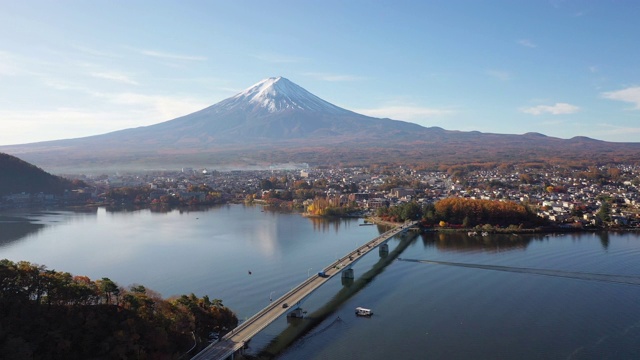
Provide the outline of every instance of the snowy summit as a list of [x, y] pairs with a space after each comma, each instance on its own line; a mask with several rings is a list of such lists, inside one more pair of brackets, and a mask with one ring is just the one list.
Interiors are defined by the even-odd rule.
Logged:
[[228, 111], [238, 109], [248, 110], [252, 112], [266, 113], [273, 113], [292, 110], [299, 110], [330, 113], [334, 115], [343, 114], [352, 114], [352, 112], [334, 105], [325, 101], [285, 78], [283, 77], [271, 77], [261, 81], [240, 93], [220, 103], [219, 111]]

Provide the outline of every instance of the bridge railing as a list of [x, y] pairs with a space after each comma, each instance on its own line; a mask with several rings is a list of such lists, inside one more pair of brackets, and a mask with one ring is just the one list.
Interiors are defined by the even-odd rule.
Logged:
[[[316, 279], [316, 277], [311, 276], [301, 283], [277, 299], [266, 307], [261, 310], [257, 313], [246, 320], [241, 324], [225, 335], [221, 340], [226, 340], [230, 339], [233, 335], [243, 330], [270, 311], [283, 303], [285, 299], [289, 297]], [[250, 334], [251, 337], [255, 334]]]
[[359, 250], [366, 249], [370, 249], [369, 245], [383, 239], [385, 241], [389, 238], [396, 235], [405, 229], [413, 226], [419, 222], [414, 220], [413, 222], [399, 226], [389, 230], [384, 233], [379, 235], [375, 238], [360, 246], [345, 256], [335, 261], [329, 265], [324, 269], [325, 272], [331, 270], [337, 265], [344, 261], [350, 256], [357, 254]]

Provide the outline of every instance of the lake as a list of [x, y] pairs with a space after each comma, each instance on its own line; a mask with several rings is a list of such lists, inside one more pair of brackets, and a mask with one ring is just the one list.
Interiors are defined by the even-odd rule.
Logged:
[[[495, 235], [471, 237], [465, 234], [428, 233], [391, 239], [389, 256], [373, 251], [354, 265], [355, 279], [351, 282], [335, 277], [300, 304], [308, 318], [294, 322], [282, 317], [251, 340], [247, 354], [278, 353], [277, 359], [484, 359], [507, 358], [530, 359], [640, 359], [640, 235], [633, 233], [595, 233], [552, 235]], [[0, 221], [0, 258], [44, 264], [49, 268], [95, 279], [108, 277], [122, 286], [139, 283], [166, 296], [193, 293], [221, 299], [244, 320], [338, 258], [387, 229], [376, 226], [361, 226], [362, 219], [322, 220], [266, 210], [257, 206], [231, 205], [192, 211], [153, 212], [149, 210], [109, 212], [102, 208], [84, 212], [58, 211], [1, 214]], [[369, 318], [354, 316], [356, 306], [371, 308], [375, 314]]]

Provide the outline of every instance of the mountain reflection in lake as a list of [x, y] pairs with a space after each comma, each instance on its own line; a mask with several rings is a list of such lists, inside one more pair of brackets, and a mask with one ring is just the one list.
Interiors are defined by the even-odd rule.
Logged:
[[27, 237], [31, 234], [34, 234], [42, 230], [45, 226], [44, 224], [32, 223], [29, 219], [25, 218], [10, 216], [0, 216], [0, 249], [11, 244], [11, 243]]

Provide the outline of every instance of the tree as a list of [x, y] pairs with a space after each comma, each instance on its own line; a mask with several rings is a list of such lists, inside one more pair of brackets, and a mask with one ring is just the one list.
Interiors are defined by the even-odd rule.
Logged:
[[[212, 331], [225, 331], [237, 326], [237, 317], [218, 299], [210, 300], [206, 295], [200, 299], [193, 294], [174, 300], [164, 300], [155, 292], [140, 285], [133, 285], [128, 290], [122, 289], [107, 277], [95, 282], [85, 276], [73, 276], [69, 273], [46, 269], [46, 267], [25, 262], [15, 263], [6, 259], [0, 261], [0, 316], [3, 328], [0, 332], [10, 337], [0, 338], [0, 352], [4, 358], [104, 358], [168, 359], [177, 358], [193, 345], [194, 334], [198, 343], [206, 345], [207, 335]], [[111, 304], [114, 296], [117, 304], [106, 306], [101, 304]], [[39, 302], [38, 297], [42, 297], [44, 303]]]
[[432, 206], [431, 208], [427, 208], [423, 216], [423, 219], [429, 224], [434, 224], [436, 221], [436, 216], [435, 211]]
[[609, 202], [607, 201], [602, 201], [602, 202], [601, 206], [596, 215], [602, 222], [607, 222], [611, 220], [610, 214], [611, 206]]
[[272, 181], [268, 179], [262, 179], [260, 182], [260, 188], [264, 190], [270, 190], [274, 189], [274, 185]]
[[16, 267], [18, 274], [18, 282], [26, 291], [30, 298], [34, 299], [38, 304], [41, 297], [45, 291], [43, 284], [43, 280], [40, 274], [46, 269], [44, 266], [40, 266], [24, 261], [18, 262]]
[[294, 182], [293, 187], [293, 188], [297, 190], [300, 189], [310, 189], [312, 188], [310, 184], [305, 180], [298, 180]]
[[[119, 301], [118, 296], [120, 292], [118, 286], [111, 279], [104, 277], [102, 279], [97, 281], [98, 288], [105, 298], [106, 303], [109, 304], [113, 294]], [[116, 304], [119, 302], [117, 300]]]
[[419, 219], [422, 215], [422, 211], [421, 207], [415, 202], [413, 201], [403, 205], [401, 211], [400, 216], [402, 221], [411, 220], [415, 220]]
[[215, 298], [211, 301], [211, 305], [215, 307], [220, 308], [224, 307], [222, 300], [217, 298]]
[[621, 170], [618, 168], [609, 168], [607, 172], [610, 179], [614, 181], [620, 180], [619, 179], [621, 175]]
[[485, 224], [503, 225], [505, 226], [514, 224], [518, 225], [522, 223], [535, 223], [540, 220], [524, 205], [513, 202], [505, 201], [482, 200], [461, 198], [448, 198], [439, 201], [435, 204], [436, 218], [452, 224], [464, 224], [465, 222], [470, 226]]
[[531, 184], [533, 181], [531, 175], [524, 173], [525, 174], [520, 174], [519, 178], [520, 180], [523, 184]]

